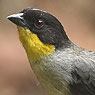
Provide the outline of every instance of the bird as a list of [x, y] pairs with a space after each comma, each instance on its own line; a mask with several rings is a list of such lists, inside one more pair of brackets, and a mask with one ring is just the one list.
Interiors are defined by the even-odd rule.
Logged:
[[47, 12], [40, 9], [33, 8], [29, 7], [24, 9], [18, 13], [17, 14], [13, 14], [7, 17], [10, 21], [17, 25], [18, 32], [19, 36], [19, 38], [26, 52], [31, 67], [36, 76], [42, 87], [45, 91], [47, 95], [95, 95], [95, 52], [93, 51], [88, 50], [77, 45], [72, 42], [66, 33], [63, 26], [56, 17]]

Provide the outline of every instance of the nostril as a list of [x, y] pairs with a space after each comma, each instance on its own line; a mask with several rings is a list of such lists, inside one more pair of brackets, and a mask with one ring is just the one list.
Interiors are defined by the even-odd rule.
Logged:
[[26, 26], [26, 23], [24, 19], [21, 19], [17, 22], [19, 22], [19, 25], [23, 27]]

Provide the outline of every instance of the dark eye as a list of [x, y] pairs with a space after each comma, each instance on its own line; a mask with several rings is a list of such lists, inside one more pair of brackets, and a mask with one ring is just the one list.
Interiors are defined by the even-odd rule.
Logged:
[[44, 21], [41, 19], [37, 19], [34, 23], [35, 27], [40, 28], [44, 26]]

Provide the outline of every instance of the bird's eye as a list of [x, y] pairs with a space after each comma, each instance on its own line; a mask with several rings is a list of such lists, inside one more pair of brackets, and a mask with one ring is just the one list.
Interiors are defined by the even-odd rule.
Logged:
[[44, 21], [41, 19], [37, 19], [34, 23], [34, 24], [36, 28], [40, 28], [44, 26]]

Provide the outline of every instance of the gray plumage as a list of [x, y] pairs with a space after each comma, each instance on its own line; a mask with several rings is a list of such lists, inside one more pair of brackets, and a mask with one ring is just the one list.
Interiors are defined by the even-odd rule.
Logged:
[[[56, 50], [54, 54], [52, 55], [47, 56], [43, 61], [37, 62], [34, 67], [39, 66], [40, 69], [37, 72], [37, 68], [35, 74], [36, 73], [37, 73], [36, 75], [40, 75], [41, 79], [39, 81], [44, 84], [42, 84], [44, 88], [48, 89], [49, 95], [95, 95], [95, 52], [92, 52], [84, 49], [77, 46], [72, 43], [68, 42], [66, 46], [68, 47], [64, 47], [61, 49]], [[48, 85], [49, 83], [50, 88], [49, 88], [43, 85]], [[54, 89], [58, 90], [59, 91], [55, 93]], [[38, 65], [36, 65], [36, 64], [40, 64]], [[39, 80], [39, 76], [38, 77]]]
[[[31, 41], [35, 39], [25, 39], [29, 37], [28, 36], [31, 38], [29, 35], [25, 35], [27, 36], [26, 38], [22, 36], [21, 37], [22, 41], [22, 45], [24, 41], [26, 46], [23, 48], [25, 48], [30, 62], [32, 68], [38, 79], [43, 87], [47, 91], [48, 95], [95, 95], [95, 52], [89, 51], [79, 47], [72, 43], [69, 39], [65, 32], [63, 27], [57, 18], [46, 12], [38, 9], [30, 8], [26, 8], [18, 14], [12, 15], [7, 18], [17, 25], [24, 27], [24, 31], [26, 34], [25, 30], [27, 29], [30, 30], [29, 34], [31, 33], [36, 34], [38, 38], [43, 44], [48, 45], [53, 45], [55, 48], [54, 53], [49, 55], [48, 54], [43, 57], [39, 53], [35, 52], [36, 53], [40, 56], [39, 57], [37, 60], [34, 61], [30, 58], [34, 57], [34, 52], [31, 56], [27, 53], [30, 53], [30, 50], [33, 51], [32, 48], [35, 48], [40, 51], [42, 49], [37, 48], [36, 45], [40, 46], [38, 45], [40, 44], [35, 44], [31, 45], [30, 42]], [[29, 47], [28, 49], [25, 47]], [[29, 48], [29, 52], [27, 52], [28, 50]]]

